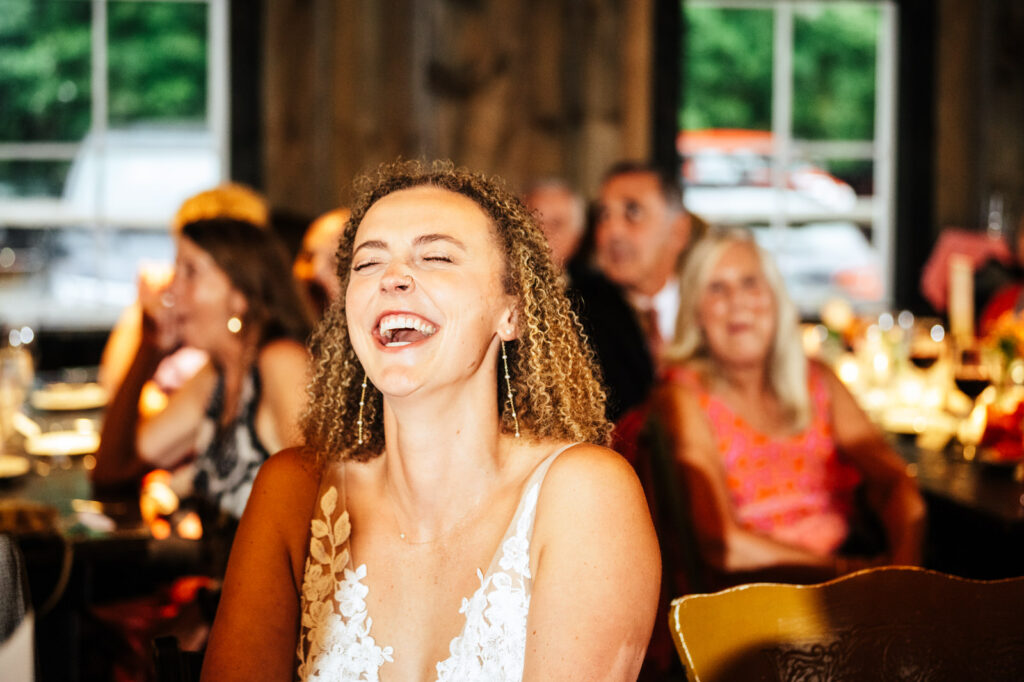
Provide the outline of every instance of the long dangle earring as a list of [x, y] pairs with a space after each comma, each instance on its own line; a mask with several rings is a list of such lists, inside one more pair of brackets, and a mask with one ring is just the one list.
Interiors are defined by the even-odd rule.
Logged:
[[504, 375], [507, 387], [507, 396], [514, 422], [516, 439], [520, 437], [520, 432], [516, 409], [514, 404], [513, 393], [511, 385], [506, 351], [504, 342], [502, 339], [501, 344], [502, 357], [504, 369]]
[[364, 376], [361, 387], [361, 394], [359, 404], [359, 408], [357, 424], [357, 430], [358, 444], [362, 445], [364, 441], [363, 434], [363, 428], [364, 424], [363, 417], [367, 384], [367, 378], [364, 372]]

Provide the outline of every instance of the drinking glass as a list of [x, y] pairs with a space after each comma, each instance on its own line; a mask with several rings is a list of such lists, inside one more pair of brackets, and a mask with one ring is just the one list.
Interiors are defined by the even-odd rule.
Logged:
[[993, 381], [993, 367], [980, 348], [975, 345], [967, 345], [956, 350], [954, 357], [953, 378], [958, 389], [971, 400], [972, 408], [962, 422], [958, 434], [958, 438], [963, 446], [965, 459], [973, 459], [977, 446], [980, 442], [985, 429], [986, 413], [986, 405], [978, 401], [982, 393]]
[[943, 353], [945, 342], [945, 331], [943, 326], [936, 321], [921, 319], [913, 328], [909, 345], [908, 357], [912, 364], [924, 373], [926, 373], [937, 364]]
[[14, 416], [24, 404], [26, 393], [33, 380], [32, 358], [26, 349], [19, 347], [7, 346], [0, 349], [0, 453], [5, 451], [14, 433]]

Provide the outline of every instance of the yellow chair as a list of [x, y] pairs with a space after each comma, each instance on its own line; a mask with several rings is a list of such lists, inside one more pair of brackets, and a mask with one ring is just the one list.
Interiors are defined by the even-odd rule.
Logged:
[[1024, 682], [1024, 577], [990, 582], [968, 580], [918, 568], [886, 567], [865, 570], [818, 585], [791, 585], [768, 583], [743, 585], [712, 594], [695, 594], [673, 600], [668, 620], [678, 652], [691, 682], [825, 681], [966, 681], [971, 680]]

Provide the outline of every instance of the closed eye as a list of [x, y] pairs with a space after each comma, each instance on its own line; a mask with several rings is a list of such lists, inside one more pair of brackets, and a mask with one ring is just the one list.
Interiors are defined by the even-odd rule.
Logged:
[[366, 269], [380, 263], [376, 261], [364, 261], [355, 265], [352, 269], [357, 272]]
[[452, 263], [453, 261], [449, 256], [443, 255], [432, 255], [424, 257], [425, 261], [433, 262], [437, 262]]

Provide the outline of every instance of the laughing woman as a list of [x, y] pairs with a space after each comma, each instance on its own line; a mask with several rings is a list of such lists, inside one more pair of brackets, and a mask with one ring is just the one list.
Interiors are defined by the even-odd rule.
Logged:
[[204, 668], [204, 679], [457, 680], [627, 680], [636, 678], [652, 628], [658, 594], [660, 564], [657, 543], [641, 488], [626, 461], [598, 444], [607, 440], [602, 389], [540, 232], [519, 200], [490, 180], [446, 165], [395, 164], [366, 180], [340, 243], [338, 269], [344, 296], [331, 307], [315, 338], [314, 398], [305, 425], [308, 450], [283, 451], [262, 468], [236, 539]]

